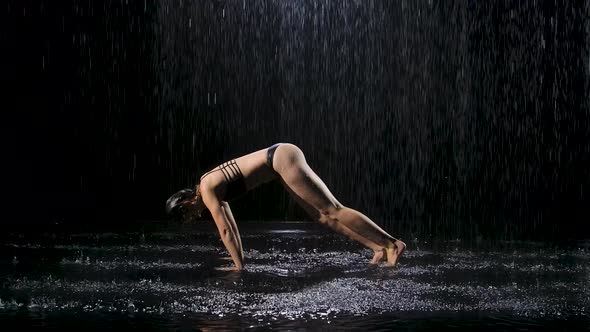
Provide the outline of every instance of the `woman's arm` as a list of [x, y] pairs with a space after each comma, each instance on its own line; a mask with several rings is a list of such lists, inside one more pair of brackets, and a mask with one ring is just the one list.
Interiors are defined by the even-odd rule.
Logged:
[[[219, 232], [222, 241], [231, 256], [237, 270], [241, 270], [243, 267], [243, 254], [241, 250], [239, 235], [234, 231], [225, 208], [224, 204], [215, 197], [210, 197], [214, 195], [207, 195], [208, 197], [204, 201], [211, 213]], [[231, 216], [231, 211], [228, 212]]]
[[221, 203], [224, 208], [224, 211], [226, 215], [228, 221], [229, 221], [235, 236], [237, 239], [238, 244], [239, 248], [240, 256], [242, 258], [242, 262], [244, 260], [243, 245], [242, 247], [241, 237], [236, 223], [232, 213], [229, 205], [226, 201], [222, 201]]

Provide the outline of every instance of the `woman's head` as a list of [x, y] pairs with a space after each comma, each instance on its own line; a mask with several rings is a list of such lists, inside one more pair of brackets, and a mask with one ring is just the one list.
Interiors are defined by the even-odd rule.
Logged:
[[200, 218], [205, 206], [201, 197], [200, 187], [198, 184], [195, 190], [191, 189], [184, 189], [177, 192], [168, 198], [166, 205], [166, 212], [171, 216], [180, 218], [187, 221], [194, 218], [196, 219]]

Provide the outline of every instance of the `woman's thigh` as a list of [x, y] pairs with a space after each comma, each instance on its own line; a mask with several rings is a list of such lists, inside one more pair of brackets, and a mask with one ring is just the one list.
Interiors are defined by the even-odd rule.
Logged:
[[289, 144], [283, 144], [277, 148], [273, 164], [277, 172], [281, 175], [284, 185], [288, 187], [290, 193], [320, 212], [323, 212], [332, 208], [339, 208], [341, 205], [316, 173], [309, 167], [301, 150], [296, 146]]

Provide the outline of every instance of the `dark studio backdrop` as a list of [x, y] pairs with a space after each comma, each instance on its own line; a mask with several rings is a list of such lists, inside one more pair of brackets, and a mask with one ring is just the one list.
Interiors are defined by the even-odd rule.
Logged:
[[[194, 185], [200, 174], [222, 162], [280, 141], [300, 145], [309, 163], [343, 204], [360, 210], [393, 233], [404, 238], [416, 237], [530, 239], [584, 237], [590, 215], [590, 101], [590, 26], [588, 1], [147, 1], [19, 1], [6, 1], [0, 6], [1, 60], [4, 101], [3, 114], [5, 225], [31, 229], [62, 225], [134, 224], [147, 220], [165, 220], [164, 201], [174, 191]], [[268, 184], [232, 204], [237, 220], [300, 220], [306, 218], [278, 184]]]

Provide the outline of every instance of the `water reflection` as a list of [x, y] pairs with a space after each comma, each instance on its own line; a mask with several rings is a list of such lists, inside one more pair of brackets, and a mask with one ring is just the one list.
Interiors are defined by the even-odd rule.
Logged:
[[269, 224], [270, 230], [244, 228], [244, 243], [247, 266], [244, 271], [226, 271], [230, 265], [215, 233], [196, 228], [193, 232], [168, 232], [139, 235], [93, 234], [77, 235], [47, 234], [32, 240], [27, 236], [4, 236], [1, 243], [0, 260], [2, 288], [0, 292], [0, 317], [28, 324], [52, 325], [63, 319], [75, 322], [75, 316], [84, 313], [91, 321], [107, 317], [117, 324], [132, 321], [167, 328], [168, 324], [185, 327], [195, 325], [202, 329], [238, 329], [252, 327], [318, 326], [322, 328], [338, 326], [389, 326], [394, 323], [403, 325], [425, 319], [435, 325], [439, 320], [449, 322], [479, 315], [495, 324], [520, 325], [540, 320], [544, 323], [556, 320], [588, 321], [590, 304], [590, 253], [578, 243], [564, 247], [517, 243], [506, 243], [480, 247], [454, 242], [431, 244], [421, 243], [420, 249], [410, 247], [397, 268], [391, 269], [369, 265], [370, 252], [343, 238], [300, 225], [293, 231], [277, 231]]

